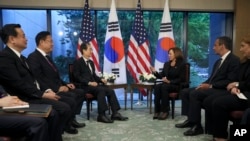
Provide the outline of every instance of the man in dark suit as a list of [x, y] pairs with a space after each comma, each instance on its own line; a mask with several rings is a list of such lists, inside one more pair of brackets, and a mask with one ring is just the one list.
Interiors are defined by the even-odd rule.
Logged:
[[74, 99], [75, 99], [76, 103], [72, 107], [73, 115], [71, 123], [74, 128], [78, 128], [86, 126], [85, 125], [85, 123], [78, 123], [76, 120], [75, 116], [76, 114], [80, 114], [82, 106], [84, 99], [85, 92], [81, 89], [76, 89], [74, 85], [74, 84], [64, 82], [60, 77], [60, 75], [56, 66], [52, 60], [49, 55], [52, 52], [53, 48], [53, 41], [50, 32], [46, 31], [42, 31], [37, 34], [35, 40], [36, 40], [37, 48], [34, 52], [29, 55], [27, 60], [31, 70], [36, 73], [34, 73], [34, 74], [38, 81], [42, 85], [41, 89], [45, 89], [47, 91], [52, 91], [56, 93], [60, 96], [62, 95], [65, 97], [70, 97]]
[[[49, 115], [46, 119], [46, 120], [42, 118], [37, 117], [21, 116], [23, 115], [18, 116], [14, 115], [3, 115], [5, 114], [0, 115], [0, 136], [8, 136], [14, 139], [18, 139], [24, 136], [26, 140], [32, 140], [37, 141], [35, 140], [48, 141], [46, 140], [53, 141], [62, 141], [61, 131], [57, 127], [59, 123], [59, 117], [57, 113], [54, 109], [52, 109]], [[0, 85], [0, 108], [6, 106], [15, 106], [27, 104], [27, 103], [19, 99], [18, 97], [14, 96], [9, 96], [9, 95], [2, 87], [2, 85]]]
[[[49, 140], [48, 127], [48, 125], [45, 119], [36, 117], [22, 116], [4, 115], [0, 115], [0, 136], [8, 136], [14, 138], [26, 137], [25, 138], [26, 140], [33, 141], [45, 141]], [[28, 103], [22, 101], [15, 96], [8, 96], [4, 93], [0, 91], [0, 109], [1, 107], [10, 106], [15, 106], [24, 105]]]
[[[241, 124], [246, 125], [250, 125], [250, 108], [246, 109], [243, 115], [241, 122]], [[248, 99], [248, 101], [249, 101], [249, 100]]]
[[185, 136], [192, 136], [196, 135], [201, 134], [203, 133], [203, 129], [201, 125], [201, 115], [202, 103], [205, 98], [212, 95], [218, 95], [226, 90], [227, 85], [231, 82], [234, 82], [238, 77], [240, 63], [239, 58], [234, 55], [231, 53], [232, 47], [232, 42], [230, 38], [224, 36], [216, 39], [214, 46], [214, 50], [216, 54], [218, 54], [221, 58], [217, 60], [213, 68], [213, 70], [211, 76], [204, 82], [198, 86], [199, 87], [193, 88], [185, 89], [180, 93], [182, 101], [182, 114], [187, 115], [188, 119], [182, 123], [174, 125], [178, 128], [192, 127], [190, 129], [185, 132], [184, 133]]
[[[6, 92], [12, 95], [16, 95], [22, 100], [29, 103], [46, 104], [50, 104], [59, 116], [59, 120], [56, 126], [58, 132], [62, 133], [64, 129], [69, 132], [75, 131], [70, 128], [70, 126], [66, 126], [72, 114], [70, 105], [60, 100], [62, 99], [66, 99], [61, 96], [56, 95], [53, 91], [45, 91], [40, 89], [40, 87], [45, 87], [41, 85], [40, 86], [25, 60], [25, 57], [20, 54], [27, 46], [27, 40], [24, 33], [19, 24], [6, 24], [2, 29], [0, 34], [2, 41], [7, 45], [0, 54], [0, 81]], [[70, 100], [74, 102], [74, 99]]]
[[[249, 35], [242, 38], [239, 50], [241, 53], [242, 60], [241, 62], [239, 76], [237, 81], [232, 82], [227, 85], [227, 89], [224, 93], [220, 93], [219, 96], [213, 95], [206, 98], [203, 103], [206, 113], [206, 118], [207, 124], [206, 124], [212, 132], [214, 140], [217, 141], [227, 141], [228, 139], [228, 123], [230, 119], [230, 113], [233, 111], [243, 111], [247, 109], [250, 105], [250, 50], [250, 35]], [[247, 99], [242, 99], [238, 97], [241, 92]], [[212, 130], [210, 129], [212, 126]]]
[[[104, 79], [102, 79], [96, 75], [93, 61], [89, 60], [92, 54], [92, 50], [91, 46], [87, 43], [82, 43], [80, 47], [81, 52], [83, 56], [73, 63], [73, 75], [76, 82], [81, 83], [82, 87], [88, 92], [92, 94], [96, 97], [97, 97], [98, 105], [98, 115], [99, 113], [97, 120], [98, 122], [111, 123], [115, 120], [121, 120], [123, 121], [128, 119], [127, 117], [123, 117], [118, 111], [120, 108], [117, 98], [114, 91], [103, 84], [105, 84], [108, 82]], [[111, 107], [112, 112], [111, 119], [110, 118], [106, 116], [105, 112], [108, 108], [107, 102], [105, 97], [107, 97], [109, 104]]]

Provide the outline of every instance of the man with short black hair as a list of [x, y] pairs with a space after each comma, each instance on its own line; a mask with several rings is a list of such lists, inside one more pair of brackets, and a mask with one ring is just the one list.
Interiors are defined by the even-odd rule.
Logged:
[[[85, 123], [78, 123], [76, 120], [75, 116], [76, 114], [80, 114], [85, 94], [84, 90], [75, 88], [74, 84], [64, 82], [60, 77], [60, 75], [58, 69], [54, 63], [50, 56], [50, 54], [53, 50], [53, 40], [50, 32], [46, 31], [42, 31], [37, 34], [35, 39], [37, 47], [35, 51], [30, 54], [29, 55], [27, 60], [31, 70], [35, 73], [34, 74], [38, 81], [41, 85], [41, 89], [43, 89], [48, 92], [50, 91], [54, 92], [59, 96], [63, 96], [60, 101], [63, 101], [69, 104], [71, 108], [72, 112], [71, 119], [69, 124], [73, 126], [72, 127], [68, 127], [72, 129], [73, 130], [66, 129], [66, 132], [75, 133], [78, 131], [75, 128], [85, 127]], [[68, 101], [69, 99], [73, 99], [75, 101]]]
[[0, 53], [0, 81], [6, 92], [12, 95], [18, 96], [22, 100], [29, 103], [42, 104], [48, 104], [52, 105], [53, 109], [55, 110], [55, 114], [58, 115], [59, 119], [55, 125], [49, 125], [49, 128], [57, 128], [52, 132], [51, 130], [51, 134], [56, 137], [53, 139], [58, 141], [62, 140], [61, 135], [65, 127], [67, 122], [70, 118], [71, 112], [70, 106], [66, 103], [61, 101], [60, 100], [62, 96], [59, 96], [55, 93], [51, 91], [45, 91], [41, 90], [42, 84], [39, 84], [33, 73], [30, 69], [26, 61], [26, 59], [21, 53], [27, 46], [27, 40], [24, 33], [19, 24], [7, 24], [2, 27], [0, 34], [2, 40], [6, 46]]
[[[185, 136], [193, 136], [201, 134], [203, 134], [203, 129], [201, 125], [201, 112], [203, 100], [207, 97], [213, 95], [220, 95], [220, 93], [222, 93], [226, 90], [227, 86], [230, 82], [233, 82], [238, 79], [238, 77], [240, 62], [239, 58], [232, 53], [231, 54], [232, 46], [232, 41], [229, 37], [223, 36], [222, 37], [218, 37], [215, 42], [213, 48], [216, 54], [217, 54], [221, 57], [215, 63], [213, 67], [213, 70], [211, 76], [204, 82], [197, 87], [195, 88], [191, 88], [185, 89], [180, 92], [180, 94], [182, 101], [182, 114], [187, 115], [188, 119], [182, 123], [174, 125], [178, 128], [182, 128], [189, 127], [191, 128], [185, 132], [184, 133]], [[211, 130], [208, 124], [208, 130], [211, 131]]]
[[[8, 115], [1, 114], [0, 117], [0, 136], [7, 136], [13, 138], [20, 138], [25, 137], [26, 140], [33, 141], [49, 141], [47, 140], [54, 141], [49, 139], [48, 129], [48, 125], [45, 119], [37, 117], [24, 116], [20, 115]], [[0, 98], [0, 108], [7, 106], [18, 106], [28, 104], [17, 97], [15, 96], [5, 96]], [[0, 91], [0, 96], [3, 96], [3, 95], [4, 93]]]
[[[128, 120], [128, 117], [125, 117], [121, 115], [118, 111], [120, 109], [120, 105], [115, 94], [114, 90], [113, 90], [109, 88], [105, 85], [107, 82], [106, 80], [101, 78], [96, 75], [95, 70], [94, 64], [92, 60], [90, 60], [90, 58], [92, 54], [92, 49], [89, 43], [83, 43], [80, 45], [80, 49], [83, 56], [73, 63], [73, 75], [76, 82], [81, 84], [85, 91], [90, 93], [97, 97], [98, 105], [98, 114], [97, 121], [100, 122], [109, 123], [113, 123], [113, 120], [118, 120], [123, 121]], [[106, 116], [105, 111], [108, 110], [108, 106], [106, 101], [106, 97], [107, 97], [109, 105], [111, 108], [112, 112], [111, 119], [110, 118]]]

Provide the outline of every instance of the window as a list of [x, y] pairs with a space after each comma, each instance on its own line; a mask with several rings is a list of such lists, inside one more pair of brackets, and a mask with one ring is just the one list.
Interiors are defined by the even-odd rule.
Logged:
[[[222, 13], [200, 12], [176, 12], [170, 12], [176, 46], [180, 47], [183, 51], [187, 52], [187, 60], [191, 65], [191, 86], [196, 86], [207, 79], [211, 73], [213, 64], [218, 57], [212, 50], [214, 42], [217, 37], [226, 35], [232, 38], [233, 20], [233, 13]], [[52, 55], [55, 62], [63, 79], [66, 81], [68, 80], [68, 64], [73, 62], [75, 60], [83, 13], [83, 10], [28, 10], [2, 9], [2, 16], [3, 25], [9, 23], [20, 23], [28, 39], [28, 47], [22, 52], [26, 56], [36, 48], [35, 37], [37, 33], [43, 30], [51, 30], [52, 35], [54, 42], [54, 47]], [[143, 11], [144, 21], [150, 44], [151, 65], [154, 65], [156, 44], [157, 44], [160, 25], [163, 12], [164, 11], [147, 10]], [[92, 10], [91, 12], [94, 23], [99, 50], [99, 60], [102, 69], [103, 67], [103, 58], [104, 46], [109, 10]], [[125, 49], [125, 54], [127, 54], [128, 45], [134, 20], [135, 10], [118, 10], [117, 13], [118, 17]], [[128, 72], [128, 83], [133, 81]], [[47, 23], [51, 25], [51, 29], [47, 29]], [[47, 20], [50, 15], [52, 19]], [[51, 12], [51, 15], [46, 14]]]
[[47, 30], [47, 24], [46, 17], [47, 19], [46, 10], [17, 10], [9, 9], [5, 9], [1, 11], [3, 16], [2, 18], [3, 22], [3, 25], [11, 23], [17, 23], [21, 25], [22, 29], [23, 29], [27, 39], [28, 39], [28, 43], [27, 47], [22, 53], [23, 55], [27, 57], [30, 53], [34, 51], [36, 47], [35, 38], [36, 34], [41, 31], [46, 30]]
[[54, 61], [58, 68], [62, 78], [64, 81], [68, 81], [68, 65], [73, 62], [76, 58], [76, 54], [78, 42], [79, 35], [81, 26], [83, 10], [51, 10], [51, 32], [54, 42], [54, 46], [52, 54]]
[[[208, 78], [211, 73], [213, 66], [214, 62], [219, 58], [218, 55], [214, 54], [213, 47], [216, 38], [220, 36], [224, 36], [226, 35], [230, 37], [233, 27], [230, 23], [228, 19], [232, 19], [232, 14], [230, 13], [205, 13], [192, 12], [188, 13], [188, 26], [187, 30], [188, 44], [187, 48], [188, 52], [188, 60], [191, 64], [191, 86], [196, 86], [203, 82]], [[227, 30], [228, 26], [230, 26], [229, 30]]]

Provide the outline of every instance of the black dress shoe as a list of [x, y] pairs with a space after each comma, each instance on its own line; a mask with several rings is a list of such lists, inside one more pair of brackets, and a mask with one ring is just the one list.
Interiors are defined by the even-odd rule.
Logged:
[[187, 120], [186, 120], [182, 123], [176, 124], [175, 127], [180, 128], [192, 127], [194, 125], [192, 123]]
[[153, 121], [155, 119], [158, 119], [159, 113], [155, 113], [153, 117]]
[[158, 118], [158, 120], [163, 120], [167, 119], [168, 115], [168, 113], [167, 112], [163, 112], [163, 114], [162, 112]]
[[77, 122], [74, 118], [74, 120], [72, 120], [71, 124], [74, 128], [78, 128], [85, 127], [87, 125], [85, 123], [81, 123]]
[[71, 126], [67, 126], [69, 127], [66, 127], [64, 131], [70, 134], [77, 134], [78, 132], [79, 131], [75, 128]]
[[98, 115], [97, 120], [98, 122], [109, 123], [113, 123], [113, 121], [109, 118], [104, 115]]
[[125, 117], [120, 114], [121, 113], [117, 113], [113, 115], [111, 115], [111, 120], [117, 120], [124, 121], [128, 120], [128, 117]]
[[201, 125], [194, 125], [194, 126], [185, 132], [184, 133], [185, 136], [195, 136], [201, 134], [205, 133], [204, 132], [203, 129]]

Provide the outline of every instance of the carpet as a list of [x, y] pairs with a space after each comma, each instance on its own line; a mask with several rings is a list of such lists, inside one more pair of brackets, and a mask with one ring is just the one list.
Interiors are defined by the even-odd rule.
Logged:
[[[79, 122], [86, 122], [86, 127], [78, 129], [79, 133], [75, 135], [64, 133], [63, 138], [64, 141], [172, 141], [170, 140], [177, 141], [208, 141], [212, 140], [212, 136], [205, 134], [200, 135], [191, 137], [184, 136], [183, 132], [187, 130], [188, 128], [181, 129], [175, 128], [175, 124], [183, 121], [187, 118], [180, 115], [181, 108], [180, 107], [180, 101], [177, 101], [175, 112], [175, 119], [172, 119], [170, 114], [167, 120], [159, 121], [161, 120], [153, 120], [152, 118], [153, 114], [149, 114], [149, 109], [145, 103], [142, 105], [135, 105], [133, 110], [130, 109], [130, 105], [127, 106], [128, 110], [124, 110], [124, 105], [121, 104], [122, 108], [119, 112], [123, 115], [129, 117], [129, 121], [116, 121], [110, 124], [101, 123], [96, 121], [97, 115], [96, 103], [94, 103], [93, 110], [90, 114], [90, 120], [87, 120], [86, 115], [86, 110], [84, 104], [81, 114], [76, 117]], [[203, 123], [204, 126], [204, 119], [202, 119]], [[204, 114], [204, 111], [201, 113]]]

